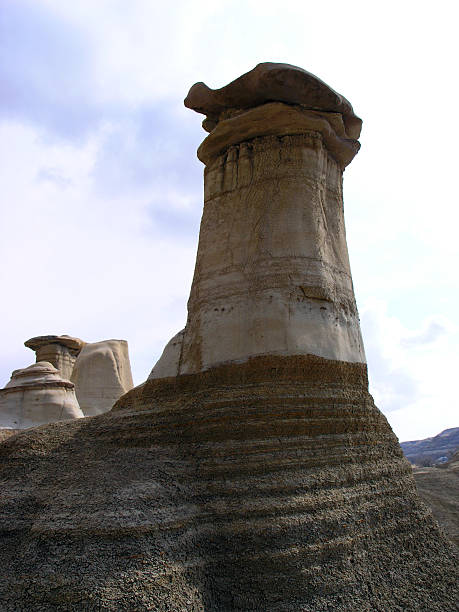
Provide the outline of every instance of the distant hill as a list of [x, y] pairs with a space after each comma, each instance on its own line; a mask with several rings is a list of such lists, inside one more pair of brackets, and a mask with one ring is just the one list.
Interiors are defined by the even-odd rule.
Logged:
[[429, 466], [444, 462], [450, 459], [456, 450], [459, 449], [459, 427], [455, 427], [443, 431], [436, 436], [420, 440], [401, 442], [401, 446], [404, 453], [408, 460], [413, 464], [421, 466]]

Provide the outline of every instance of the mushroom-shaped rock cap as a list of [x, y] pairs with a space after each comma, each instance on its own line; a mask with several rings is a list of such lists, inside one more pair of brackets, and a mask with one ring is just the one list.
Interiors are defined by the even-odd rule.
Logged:
[[74, 384], [62, 378], [58, 369], [55, 368], [51, 363], [44, 361], [40, 361], [25, 368], [14, 370], [12, 373], [11, 379], [5, 387], [5, 389], [21, 386], [32, 386], [45, 383], [67, 383], [69, 387], [73, 388]]
[[40, 347], [52, 344], [58, 344], [66, 347], [72, 352], [79, 353], [82, 347], [85, 343], [78, 338], [68, 336], [68, 335], [44, 335], [31, 338], [24, 343], [25, 346], [35, 351], [37, 351]]
[[354, 114], [351, 104], [343, 97], [317, 77], [303, 69], [289, 64], [267, 62], [258, 64], [255, 68], [241, 76], [222, 88], [213, 90], [203, 83], [199, 82], [192, 86], [184, 102], [185, 106], [198, 112], [206, 115], [209, 120], [217, 121], [222, 112], [229, 109], [247, 109], [270, 102], [283, 102], [289, 104], [301, 105], [307, 109], [338, 113], [342, 115], [347, 134], [352, 138], [359, 138], [362, 121]]

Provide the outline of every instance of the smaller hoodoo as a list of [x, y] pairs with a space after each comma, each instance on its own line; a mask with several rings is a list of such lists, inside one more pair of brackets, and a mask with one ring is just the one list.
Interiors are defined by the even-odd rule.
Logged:
[[13, 371], [10, 382], [0, 392], [0, 428], [17, 429], [22, 429], [39, 426], [51, 422], [82, 418], [84, 415], [79, 406], [75, 393], [75, 384], [61, 377], [59, 370], [50, 363], [45, 361], [39, 361], [31, 366]]
[[113, 339], [90, 343], [65, 335], [42, 335], [27, 340], [24, 344], [36, 353], [36, 363], [26, 368], [15, 370], [12, 375], [11, 380], [0, 392], [0, 430], [3, 430], [2, 436], [24, 429], [51, 422], [96, 415], [109, 411], [117, 400], [133, 387], [127, 340]]

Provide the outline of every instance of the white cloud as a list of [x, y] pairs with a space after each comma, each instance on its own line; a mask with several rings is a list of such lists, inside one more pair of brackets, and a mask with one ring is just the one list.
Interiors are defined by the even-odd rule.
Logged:
[[379, 408], [385, 413], [395, 432], [401, 440], [424, 438], [435, 434], [446, 428], [457, 426], [458, 406], [455, 396], [455, 372], [457, 368], [457, 351], [459, 343], [459, 328], [443, 317], [433, 317], [425, 320], [419, 329], [407, 329], [396, 316], [388, 314], [387, 303], [376, 300], [369, 300], [362, 310], [361, 321], [369, 369], [370, 389]]
[[423, 328], [409, 333], [404, 337], [400, 341], [402, 348], [421, 347], [430, 345], [440, 339], [446, 334], [450, 333], [453, 334], [457, 333], [457, 329], [452, 326], [450, 322], [441, 317], [435, 317], [425, 322]]

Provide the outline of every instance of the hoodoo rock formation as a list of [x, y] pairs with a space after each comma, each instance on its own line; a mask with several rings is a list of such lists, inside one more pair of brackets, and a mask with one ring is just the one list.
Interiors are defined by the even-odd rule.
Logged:
[[[8, 432], [2, 429], [20, 430], [51, 422], [100, 414], [109, 410], [119, 398], [133, 387], [127, 342], [123, 340], [107, 340], [94, 343], [87, 343], [79, 339], [64, 335], [46, 335], [32, 338], [23, 344], [35, 351], [37, 363], [27, 368], [14, 371], [11, 380], [4, 389], [0, 389], [0, 426], [1, 440], [6, 439]], [[33, 388], [28, 381], [28, 387], [23, 391], [25, 378], [33, 382]], [[42, 382], [47, 383], [49, 392], [43, 392]], [[55, 384], [51, 393], [49, 377]]]
[[13, 371], [10, 382], [0, 392], [0, 428], [23, 429], [37, 426], [51, 422], [79, 418], [84, 416], [78, 404], [73, 383], [62, 378], [59, 371], [49, 362], [41, 361], [26, 368]]
[[59, 336], [47, 335], [33, 338], [25, 342], [25, 345], [36, 352], [37, 361], [48, 360], [60, 371], [62, 376], [74, 382], [79, 404], [85, 416], [91, 416], [108, 411], [121, 396], [133, 387], [133, 383], [128, 350], [128, 345], [126, 341], [113, 339], [92, 343], [87, 343], [79, 339], [64, 335]]
[[200, 83], [191, 88], [185, 104], [207, 115], [203, 125], [210, 133], [198, 151], [205, 167], [205, 201], [195, 273], [185, 329], [171, 340], [147, 382], [124, 395], [109, 413], [65, 424], [55, 424], [15, 436], [0, 445], [0, 477], [6, 485], [0, 499], [1, 544], [0, 605], [1, 610], [102, 610], [314, 612], [445, 612], [457, 609], [457, 565], [453, 550], [417, 494], [411, 470], [390, 427], [368, 393], [367, 373], [345, 241], [342, 195], [342, 172], [358, 149], [359, 121], [348, 102], [317, 78], [301, 69], [282, 64], [261, 64], [223, 89], [212, 91]]
[[156, 378], [197, 372], [228, 362], [243, 362], [252, 357], [264, 355], [314, 355], [348, 362], [365, 363], [365, 358], [353, 288], [346, 242], [342, 198], [342, 171], [359, 149], [360, 122], [348, 102], [308, 72], [281, 64], [261, 64], [254, 70], [214, 93], [201, 83], [193, 86], [185, 101], [186, 106], [208, 115], [203, 125], [214, 128], [199, 148], [198, 155], [205, 164], [204, 209], [194, 278], [188, 306], [187, 324], [181, 336], [173, 339], [149, 378]]
[[36, 362], [47, 361], [60, 371], [61, 376], [66, 379], [70, 380], [77, 357], [84, 343], [79, 339], [64, 335], [59, 336], [53, 335], [45, 335], [32, 338], [28, 340], [24, 343], [26, 347], [31, 348], [36, 354]]

